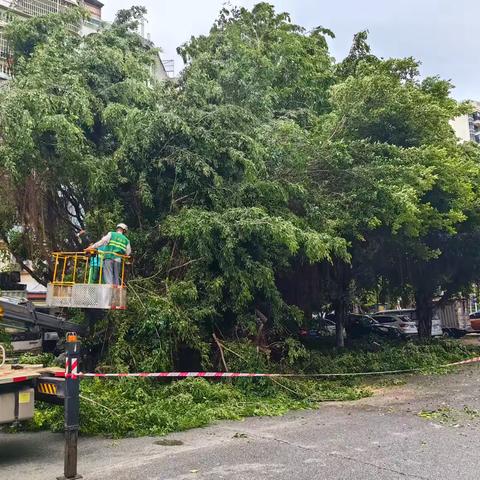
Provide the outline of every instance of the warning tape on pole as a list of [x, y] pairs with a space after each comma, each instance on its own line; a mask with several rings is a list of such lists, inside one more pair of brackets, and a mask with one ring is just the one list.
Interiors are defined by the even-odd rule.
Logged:
[[[107, 378], [185, 378], [243, 378], [332, 378], [364, 376], [376, 376], [417, 372], [424, 370], [421, 368], [366, 372], [332, 373], [301, 374], [291, 373], [245, 373], [223, 372], [170, 372], [148, 373], [78, 373], [72, 369], [72, 372], [57, 372], [54, 376], [65, 378]], [[471, 359], [438, 366], [437, 368], [447, 368], [476, 363], [480, 363], [480, 357], [476, 357]]]

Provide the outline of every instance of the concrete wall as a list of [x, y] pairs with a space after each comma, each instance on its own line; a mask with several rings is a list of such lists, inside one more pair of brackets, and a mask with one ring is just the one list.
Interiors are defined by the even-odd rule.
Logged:
[[467, 142], [471, 140], [470, 134], [469, 115], [463, 115], [450, 121], [450, 124], [454, 130], [457, 137], [461, 142]]
[[45, 293], [47, 289], [46, 288], [46, 287], [40, 284], [30, 276], [27, 272], [23, 271], [21, 273], [21, 282], [19, 283], [26, 285], [27, 292], [38, 293]]

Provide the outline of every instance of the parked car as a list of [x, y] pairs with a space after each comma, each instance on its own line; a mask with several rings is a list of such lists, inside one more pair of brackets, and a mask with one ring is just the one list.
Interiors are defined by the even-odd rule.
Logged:
[[[398, 309], [394, 310], [387, 310], [375, 313], [379, 315], [384, 314], [388, 314], [405, 316], [409, 317], [411, 321], [415, 322], [418, 330], [418, 320], [417, 316], [416, 309]], [[441, 319], [439, 314], [437, 310], [435, 310], [433, 315], [432, 322], [432, 336], [437, 337], [442, 336], [444, 332], [443, 331]]]
[[318, 339], [324, 337], [328, 337], [335, 336], [336, 329], [335, 322], [321, 317], [316, 319], [316, 323], [314, 327], [309, 329], [303, 328], [299, 332], [301, 337], [312, 339]]
[[394, 329], [393, 333], [404, 337], [417, 335], [418, 331], [416, 323], [407, 315], [395, 314], [382, 312], [372, 315], [372, 318], [379, 322], [379, 331], [390, 334], [393, 328]]
[[[318, 314], [312, 314], [312, 321], [314, 322], [314, 326], [310, 329], [304, 328], [300, 329], [299, 335], [305, 339], [318, 339], [326, 337], [334, 337], [336, 334], [336, 326], [335, 321], [331, 319], [331, 314], [324, 317]], [[346, 333], [344, 329], [344, 336], [346, 336]]]
[[371, 334], [388, 335], [392, 335], [397, 336], [393, 328], [389, 329], [390, 328], [385, 329], [380, 323], [369, 315], [355, 314], [349, 314], [346, 329], [347, 337], [352, 338], [357, 338]]
[[480, 311], [476, 311], [478, 312], [471, 313], [469, 316], [472, 330], [476, 332], [480, 332]]

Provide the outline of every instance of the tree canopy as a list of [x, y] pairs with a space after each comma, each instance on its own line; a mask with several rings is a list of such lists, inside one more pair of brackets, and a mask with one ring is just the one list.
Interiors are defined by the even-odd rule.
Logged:
[[[469, 109], [450, 98], [451, 84], [436, 77], [421, 79], [418, 62], [412, 59], [379, 59], [372, 54], [365, 31], [356, 36], [349, 56], [338, 64], [329, 53], [327, 39], [335, 36], [322, 26], [309, 31], [292, 23], [287, 13], [277, 13], [271, 5], [262, 2], [250, 10], [242, 8], [223, 9], [208, 35], [193, 38], [177, 49], [187, 65], [176, 82], [157, 82], [151, 74], [155, 51], [136, 34], [136, 21], [146, 12], [140, 8], [119, 12], [116, 22], [82, 39], [69, 26], [86, 14], [82, 11], [12, 23], [7, 35], [14, 51], [14, 78], [0, 92], [0, 164], [1, 178], [0, 235], [19, 261], [35, 260], [35, 276], [47, 280], [49, 276], [49, 252], [79, 248], [76, 232], [85, 228], [96, 238], [122, 220], [130, 226], [135, 262], [129, 288], [131, 307], [114, 329], [108, 358], [129, 367], [166, 368], [187, 358], [207, 366], [212, 360], [210, 344], [213, 332], [228, 338], [248, 338], [263, 348], [273, 339], [284, 342], [302, 322], [308, 322], [314, 310], [336, 306], [338, 327], [342, 326], [356, 291], [373, 289], [383, 277], [393, 286], [403, 286], [428, 304], [439, 289], [455, 293], [476, 275], [475, 240], [478, 236], [478, 184], [480, 151], [475, 145], [459, 145], [448, 121]], [[428, 335], [429, 309], [425, 309], [423, 334]], [[459, 261], [464, 247], [473, 261]]]

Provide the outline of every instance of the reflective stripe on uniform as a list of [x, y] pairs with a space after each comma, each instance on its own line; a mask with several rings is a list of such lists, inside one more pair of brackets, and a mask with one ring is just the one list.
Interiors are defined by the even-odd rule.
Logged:
[[126, 251], [126, 246], [116, 242], [112, 241], [108, 244], [114, 246], [115, 246], [123, 251]]

